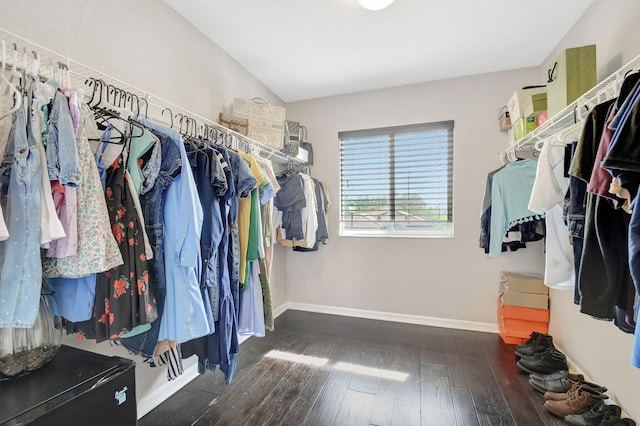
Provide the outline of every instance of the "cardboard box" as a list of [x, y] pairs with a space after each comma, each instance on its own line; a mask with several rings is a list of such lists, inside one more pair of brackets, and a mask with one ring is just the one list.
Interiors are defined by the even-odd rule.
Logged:
[[498, 122], [500, 131], [508, 131], [512, 126], [512, 125], [508, 109], [506, 105], [499, 109], [498, 116]]
[[503, 325], [506, 335], [512, 337], [529, 338], [532, 332], [548, 333], [548, 323], [530, 321], [507, 318], [499, 318], [499, 320]]
[[308, 156], [309, 152], [305, 149], [300, 147], [298, 147], [298, 152], [296, 156], [296, 158], [301, 160], [305, 162], [308, 162]]
[[519, 273], [507, 271], [500, 271], [500, 284], [502, 290], [511, 292], [530, 293], [548, 295], [548, 288], [544, 283], [543, 277], [537, 274]]
[[523, 116], [527, 118], [537, 118], [538, 115], [547, 109], [547, 92], [532, 95], [525, 105], [523, 112]]
[[501, 293], [500, 297], [504, 305], [518, 306], [523, 307], [539, 309], [548, 309], [549, 303], [548, 295], [529, 293], [524, 293], [509, 291], [505, 291]]
[[504, 319], [499, 314], [498, 319], [499, 333], [503, 341], [508, 344], [512, 344], [516, 345], [524, 343], [529, 339], [530, 335], [523, 336], [523, 332], [511, 329], [507, 329]]
[[508, 336], [504, 330], [505, 329], [500, 329], [499, 333], [503, 341], [508, 344], [517, 345], [526, 343], [528, 339], [517, 337]]
[[524, 107], [529, 101], [532, 95], [542, 93], [547, 91], [546, 86], [538, 87], [524, 88], [515, 92], [511, 97], [507, 103], [507, 106], [512, 123], [513, 123], [519, 118], [523, 117]]
[[513, 132], [515, 140], [519, 140], [528, 134], [532, 131], [536, 129], [537, 126], [535, 117], [526, 118], [521, 116], [513, 125]]
[[503, 317], [506, 318], [518, 319], [522, 320], [549, 323], [549, 309], [541, 309], [510, 305], [504, 305], [501, 296], [498, 300], [498, 308]]
[[596, 45], [588, 45], [574, 48], [565, 49], [550, 66], [548, 71], [549, 81], [547, 84], [548, 109], [549, 117], [553, 117], [565, 107], [570, 104], [595, 86], [597, 82], [596, 59]]
[[248, 126], [247, 137], [248, 137], [260, 143], [282, 150], [284, 146], [285, 108], [268, 104], [259, 98], [255, 98], [250, 100], [246, 99], [234, 98], [232, 109], [232, 114], [237, 117], [248, 119]]

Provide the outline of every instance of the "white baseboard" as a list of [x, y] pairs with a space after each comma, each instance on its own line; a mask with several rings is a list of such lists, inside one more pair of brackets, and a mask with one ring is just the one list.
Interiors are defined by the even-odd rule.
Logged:
[[499, 332], [497, 323], [488, 323], [440, 318], [425, 316], [376, 311], [312, 304], [292, 302], [287, 302], [287, 309], [354, 317], [413, 324], [455, 329], [495, 333]]
[[284, 303], [274, 309], [273, 310], [273, 315], [274, 319], [281, 315], [283, 313], [288, 309], [288, 305], [287, 302]]
[[137, 403], [137, 414], [138, 420], [158, 406], [167, 399], [177, 392], [191, 381], [198, 377], [198, 365], [197, 363], [184, 370], [183, 374], [179, 376], [174, 380], [165, 382], [164, 384], [156, 388], [139, 401]]

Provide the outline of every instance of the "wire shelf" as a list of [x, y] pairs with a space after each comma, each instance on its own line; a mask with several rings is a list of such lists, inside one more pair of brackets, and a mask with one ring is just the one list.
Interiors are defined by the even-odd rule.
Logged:
[[37, 73], [44, 78], [56, 78], [60, 69], [66, 67], [71, 87], [78, 89], [83, 88], [85, 101], [91, 98], [93, 91], [92, 84], [97, 80], [104, 82], [104, 86], [110, 85], [136, 96], [140, 101], [140, 113], [150, 120], [171, 127], [178, 118], [190, 118], [198, 124], [204, 124], [236, 139], [243, 142], [248, 147], [247, 151], [253, 152], [257, 150], [260, 155], [278, 163], [308, 167], [305, 161], [298, 158], [289, 156], [275, 148], [256, 141], [242, 134], [227, 128], [209, 119], [124, 82], [40, 45], [32, 42], [4, 29], [0, 28], [0, 39], [6, 44], [6, 64], [1, 65], [6, 68], [15, 66], [26, 69], [31, 69], [36, 58], [41, 62]]
[[530, 133], [500, 153], [500, 157], [504, 165], [511, 158], [516, 157], [516, 152], [531, 149], [539, 142], [543, 142], [553, 136], [558, 132], [572, 125], [583, 121], [592, 107], [598, 104], [614, 98], [618, 95], [619, 90], [625, 77], [630, 71], [640, 68], [640, 55], [639, 55], [610, 75], [584, 94], [550, 118], [541, 126], [535, 129]]

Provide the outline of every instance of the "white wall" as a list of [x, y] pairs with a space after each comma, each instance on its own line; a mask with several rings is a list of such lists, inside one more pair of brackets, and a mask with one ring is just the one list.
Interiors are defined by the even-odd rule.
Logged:
[[[42, 46], [200, 115], [213, 119], [236, 97], [249, 98], [259, 96], [274, 104], [283, 102], [217, 46], [208, 40], [163, 2], [151, 0], [92, 0], [77, 2], [58, 0], [3, 0], [1, 6], [0, 27]], [[167, 387], [166, 372], [160, 369], [152, 369], [141, 362], [141, 358], [131, 356], [124, 349], [111, 347], [108, 342], [97, 345], [93, 342], [80, 342], [68, 337], [65, 343], [95, 352], [132, 358], [138, 361], [136, 372], [138, 402], [154, 397], [154, 391], [161, 390], [157, 395], [165, 397], [179, 385], [172, 381]], [[286, 287], [285, 283], [286, 257], [283, 248], [276, 248], [272, 282], [274, 308], [286, 303]], [[185, 363], [185, 367], [193, 366], [194, 357]], [[144, 407], [151, 408], [147, 402]]]
[[[478, 246], [480, 208], [486, 174], [499, 166], [498, 152], [506, 147], [506, 136], [498, 130], [497, 108], [505, 103], [516, 88], [541, 81], [535, 68], [495, 73], [287, 104], [288, 115], [307, 126], [314, 151], [315, 163], [312, 173], [328, 185], [333, 204], [330, 214], [330, 244], [316, 253], [288, 253], [288, 294], [290, 302], [495, 324], [497, 303], [499, 271], [503, 269], [532, 272], [541, 270], [542, 252], [541, 243], [531, 243], [528, 248], [490, 260]], [[370, 238], [338, 237], [339, 209], [339, 149], [338, 132], [352, 130], [438, 121], [454, 119], [454, 215], [455, 237], [450, 239]]]
[[[565, 48], [595, 43], [597, 47], [599, 80], [603, 78], [640, 53], [640, 2], [633, 0], [597, 0], [540, 68], [497, 73], [287, 104], [288, 115], [308, 126], [316, 160], [313, 173], [328, 184], [335, 203], [330, 215], [331, 229], [330, 245], [311, 255], [288, 253], [288, 293], [290, 302], [309, 305], [309, 309], [323, 309], [313, 305], [357, 309], [367, 316], [372, 311], [496, 323], [497, 271], [505, 270], [541, 272], [543, 267], [542, 249], [538, 244], [499, 259], [488, 259], [477, 246], [482, 182], [488, 172], [498, 165], [497, 154], [503, 147], [504, 136], [497, 131], [496, 110], [517, 87], [546, 81], [546, 70], [559, 51]], [[450, 240], [394, 239], [371, 239], [338, 237], [339, 158], [337, 133], [341, 131], [445, 120], [455, 119], [454, 148], [454, 208], [455, 238]], [[630, 365], [632, 337], [621, 332], [613, 324], [600, 322], [580, 313], [572, 301], [572, 291], [551, 291], [551, 313], [550, 332], [559, 346], [595, 381], [608, 387], [610, 396], [620, 404], [631, 417], [640, 418], [640, 401], [637, 397], [637, 385], [640, 381], [640, 371]]]

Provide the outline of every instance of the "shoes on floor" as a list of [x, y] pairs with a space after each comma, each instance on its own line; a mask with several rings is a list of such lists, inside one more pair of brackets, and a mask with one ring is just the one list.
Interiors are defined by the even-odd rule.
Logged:
[[560, 370], [555, 372], [547, 374], [534, 373], [529, 375], [530, 379], [543, 380], [555, 380], [566, 377], [573, 381], [583, 381], [585, 377], [581, 374], [572, 373], [565, 370]]
[[568, 391], [571, 387], [573, 383], [584, 381], [584, 376], [580, 374], [573, 374], [565, 370], [561, 370], [547, 375], [534, 374], [530, 374], [529, 382], [533, 388], [542, 393], [549, 392], [563, 393]]
[[545, 349], [544, 351], [531, 356], [522, 356], [517, 364], [520, 369], [530, 374], [536, 373], [541, 374], [548, 374], [562, 370], [568, 370], [568, 364], [565, 355], [554, 347], [550, 346]]
[[589, 388], [587, 389], [595, 394], [601, 394], [603, 399], [608, 399], [608, 396], [604, 394], [607, 390], [607, 388], [596, 384], [584, 381], [579, 382], [572, 382], [570, 389], [565, 392], [556, 392], [548, 391], [544, 393], [545, 399], [550, 400], [554, 400], [558, 401], [568, 399], [572, 391], [574, 393], [576, 388], [580, 387]]
[[515, 351], [516, 357], [531, 356], [544, 351], [549, 347], [554, 347], [552, 335], [544, 334], [536, 332], [532, 332], [530, 339], [526, 343], [516, 346]]
[[615, 404], [608, 405], [602, 402], [598, 402], [592, 406], [590, 410], [583, 414], [572, 414], [565, 416], [564, 420], [568, 425], [577, 426], [600, 426], [606, 414], [609, 414], [618, 418], [621, 414], [621, 408]]
[[603, 396], [601, 393], [593, 391], [590, 387], [583, 385], [579, 385], [569, 391], [567, 399], [557, 401], [555, 400], [549, 400], [545, 401], [544, 406], [545, 410], [558, 417], [563, 418], [566, 416], [573, 414], [583, 414], [590, 410], [593, 406], [599, 402], [602, 402]]
[[622, 419], [618, 416], [614, 415], [610, 413], [605, 413], [602, 421], [599, 426], [636, 426], [636, 422], [629, 418], [624, 418]]

